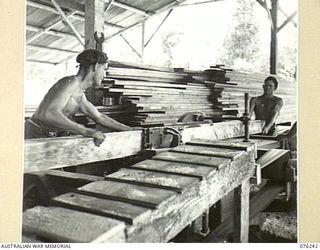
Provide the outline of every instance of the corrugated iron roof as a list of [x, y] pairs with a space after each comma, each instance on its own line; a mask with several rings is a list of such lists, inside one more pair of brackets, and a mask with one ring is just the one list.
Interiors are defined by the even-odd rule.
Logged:
[[[26, 50], [26, 59], [32, 61], [41, 61], [51, 63], [58, 63], [63, 61], [75, 53], [84, 49], [79, 42], [69, 26], [65, 24], [56, 8], [53, 5], [50, 0], [27, 0], [26, 19], [26, 39], [27, 43]], [[183, 2], [185, 0], [114, 0], [113, 4], [105, 14], [105, 36], [107, 39], [145, 20], [151, 16]], [[79, 34], [84, 38], [84, 20], [85, 0], [55, 0], [59, 5], [66, 15], [73, 13], [68, 19], [73, 25]], [[55, 26], [37, 38], [33, 39], [34, 36], [56, 22], [58, 22]]]

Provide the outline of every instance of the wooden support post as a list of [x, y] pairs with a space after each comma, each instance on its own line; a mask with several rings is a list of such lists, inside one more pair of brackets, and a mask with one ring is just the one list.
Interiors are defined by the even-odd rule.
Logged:
[[88, 49], [92, 49], [96, 48], [96, 42], [94, 37], [94, 33], [97, 32], [98, 34], [99, 35], [104, 32], [104, 8], [105, 10], [104, 0], [86, 0], [85, 3], [85, 48]]
[[271, 34], [270, 53], [270, 73], [273, 74], [277, 74], [277, 55], [278, 51], [277, 46], [277, 16], [278, 4], [278, 0], [272, 0], [271, 14], [272, 22], [274, 28], [271, 29]]
[[[85, 49], [95, 49], [96, 47], [96, 41], [94, 35], [95, 32], [97, 32], [98, 36], [101, 36], [101, 33], [104, 33], [104, 11], [105, 9], [104, 0], [86, 0], [85, 3]], [[87, 99], [94, 104], [95, 104], [95, 92], [94, 87], [91, 87], [87, 89], [86, 94]]]
[[250, 188], [249, 179], [247, 179], [238, 187], [234, 190], [234, 226], [233, 224], [234, 230], [234, 242], [248, 243], [249, 231], [249, 196]]

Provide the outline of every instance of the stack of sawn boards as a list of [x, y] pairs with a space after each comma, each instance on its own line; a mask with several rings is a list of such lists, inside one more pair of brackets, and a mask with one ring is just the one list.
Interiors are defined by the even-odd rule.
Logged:
[[[202, 112], [207, 116], [220, 117], [226, 115], [236, 115], [238, 111], [234, 110], [221, 109], [216, 98], [220, 97], [221, 89], [214, 89], [214, 81], [208, 81], [207, 71], [196, 71], [150, 66], [142, 66], [117, 63], [109, 63], [108, 75], [104, 82], [108, 84], [113, 80], [113, 86], [109, 88], [109, 95], [121, 96], [122, 102], [131, 113], [126, 122], [127, 124], [135, 126], [145, 126], [175, 124], [183, 114], [190, 112]], [[229, 85], [225, 76], [226, 71], [218, 68], [214, 68], [210, 70], [211, 77], [216, 81]]]
[[[262, 86], [265, 78], [270, 75], [258, 73], [248, 73], [236, 71], [230, 69], [219, 65], [210, 67], [210, 69], [203, 71], [180, 70], [164, 67], [135, 65], [116, 62], [111, 62], [108, 71], [108, 75], [104, 82], [110, 86], [110, 81], [112, 86], [108, 87], [108, 95], [120, 97], [122, 104], [127, 108], [123, 111], [123, 115], [120, 114], [115, 118], [132, 126], [156, 126], [167, 125], [176, 123], [181, 116], [189, 112], [202, 112], [207, 116], [212, 117], [241, 116], [244, 111], [244, 93], [248, 92], [250, 97], [261, 95], [263, 91]], [[278, 122], [296, 121], [296, 84], [277, 77], [279, 82], [279, 86], [275, 94], [284, 99], [284, 106], [278, 119]]]

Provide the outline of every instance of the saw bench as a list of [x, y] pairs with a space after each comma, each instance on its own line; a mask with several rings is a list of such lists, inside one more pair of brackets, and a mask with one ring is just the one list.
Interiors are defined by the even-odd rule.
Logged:
[[[25, 173], [41, 181], [39, 188], [46, 202], [35, 206], [23, 212], [23, 240], [28, 241], [61, 242], [167, 242], [192, 225], [194, 232], [206, 235], [209, 242], [213, 242], [208, 224], [208, 212], [210, 208], [229, 193], [234, 191], [234, 205], [231, 212], [232, 221], [222, 221], [220, 227], [225, 228], [215, 235], [225, 235], [233, 231], [233, 242], [248, 242], [249, 220], [252, 212], [249, 208], [253, 200], [249, 200], [250, 185], [249, 181], [257, 172], [257, 166], [269, 165], [273, 162], [268, 158], [257, 165], [255, 158], [266, 153], [266, 148], [278, 147], [278, 141], [252, 138], [249, 142], [244, 142], [242, 138], [236, 138], [245, 135], [246, 129], [240, 120], [214, 123], [184, 124], [169, 128], [149, 128], [147, 132], [137, 131], [106, 133], [106, 143], [96, 148], [90, 138], [72, 137], [27, 140], [25, 144]], [[96, 176], [57, 170], [66, 167], [93, 162], [121, 158], [147, 151], [154, 152], [149, 158], [132, 165], [128, 165], [113, 173], [103, 176]], [[250, 121], [249, 128], [251, 133], [260, 133], [264, 122]], [[151, 150], [165, 144], [168, 135], [174, 135], [176, 145], [159, 150]], [[264, 208], [257, 207], [255, 214]], [[281, 157], [288, 154], [282, 152]], [[256, 200], [261, 202], [261, 198]]]
[[25, 234], [35, 234], [37, 238], [57, 242], [167, 242], [195, 220], [226, 193], [236, 189], [240, 190], [238, 197], [242, 202], [241, 206], [234, 214], [240, 218], [237, 227], [241, 241], [248, 230], [246, 221], [248, 212], [249, 180], [254, 171], [254, 162], [255, 150], [254, 143], [224, 143], [205, 140], [192, 140], [184, 145], [178, 146], [167, 152], [160, 153], [148, 160], [143, 161], [127, 168], [123, 168], [101, 180], [88, 179], [89, 183], [78, 188], [73, 192], [69, 192], [53, 198], [48, 207], [37, 206], [24, 212], [23, 217], [23, 230]]

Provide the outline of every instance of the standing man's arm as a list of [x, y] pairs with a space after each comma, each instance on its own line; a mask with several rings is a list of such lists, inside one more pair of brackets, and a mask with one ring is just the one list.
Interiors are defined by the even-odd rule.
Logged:
[[115, 131], [127, 131], [132, 130], [134, 129], [129, 126], [125, 125], [101, 113], [97, 110], [95, 106], [86, 99], [85, 95], [83, 95], [80, 107], [80, 110], [85, 114], [90, 117], [97, 123], [103, 126], [111, 129]]
[[268, 134], [268, 133], [271, 128], [275, 123], [278, 116], [283, 105], [283, 101], [280, 97], [277, 101], [277, 102], [273, 111], [272, 112], [270, 119], [268, 121], [267, 120], [262, 132], [264, 134]]
[[252, 97], [250, 100], [249, 115], [250, 120], [252, 116], [255, 108], [257, 98], [256, 97]]

